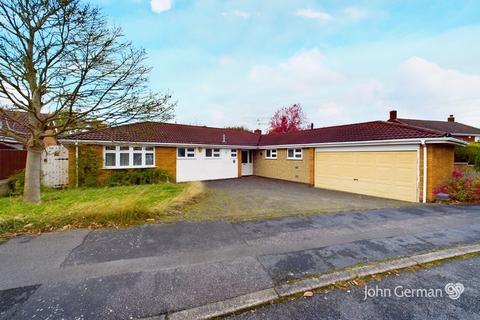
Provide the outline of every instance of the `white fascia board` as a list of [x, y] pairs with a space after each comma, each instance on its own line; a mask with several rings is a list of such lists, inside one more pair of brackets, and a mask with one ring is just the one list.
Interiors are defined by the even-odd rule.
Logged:
[[18, 144], [20, 143], [16, 140], [12, 138], [5, 136], [0, 136], [0, 141], [3, 142], [14, 143], [18, 143]]
[[214, 148], [237, 149], [257, 149], [257, 146], [250, 146], [228, 145], [199, 144], [172, 143], [145, 142], [140, 142], [114, 141], [92, 140], [81, 140], [63, 139], [58, 140], [64, 144], [73, 144], [77, 143], [86, 144], [109, 145], [140, 145], [144, 146], [146, 145], [150, 146], [167, 147], [193, 147]]

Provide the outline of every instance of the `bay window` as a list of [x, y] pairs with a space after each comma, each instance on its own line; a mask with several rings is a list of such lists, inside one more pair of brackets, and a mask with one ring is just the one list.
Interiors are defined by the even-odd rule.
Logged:
[[113, 169], [118, 168], [137, 168], [154, 167], [154, 147], [128, 146], [104, 146], [104, 167]]

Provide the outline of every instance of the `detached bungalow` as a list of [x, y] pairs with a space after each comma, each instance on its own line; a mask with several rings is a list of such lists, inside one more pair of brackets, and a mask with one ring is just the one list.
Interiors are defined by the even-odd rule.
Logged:
[[425, 202], [434, 200], [433, 189], [450, 176], [454, 166], [454, 145], [465, 145], [465, 142], [451, 137], [446, 133], [387, 121], [369, 122], [307, 130], [293, 133], [263, 135], [258, 131], [254, 133], [219, 128], [151, 122], [136, 123], [73, 135], [61, 140], [69, 148], [70, 178], [75, 176], [76, 155], [84, 148], [89, 148], [98, 155], [102, 172], [99, 179], [104, 179], [113, 170], [156, 167], [164, 169], [178, 182], [234, 178], [251, 175], [287, 180], [311, 185], [316, 187], [414, 202]]
[[392, 122], [403, 123], [411, 126], [429, 129], [447, 133], [452, 137], [469, 142], [480, 142], [480, 129], [461, 123], [455, 121], [455, 117], [451, 114], [447, 119], [447, 121], [430, 120], [412, 119], [405, 119], [397, 117], [397, 111], [394, 110], [390, 112], [390, 117], [389, 121]]

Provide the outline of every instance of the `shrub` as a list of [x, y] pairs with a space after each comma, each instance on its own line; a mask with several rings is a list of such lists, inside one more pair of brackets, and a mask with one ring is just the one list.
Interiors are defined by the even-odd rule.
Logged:
[[464, 147], [459, 146], [455, 147], [455, 162], [466, 162], [470, 164], [474, 164], [476, 163], [476, 159], [480, 156], [480, 143], [470, 143], [470, 144]]
[[100, 159], [96, 152], [90, 147], [80, 148], [80, 152], [78, 162], [78, 168], [79, 186], [92, 187], [98, 186], [97, 178], [99, 174], [100, 170]]
[[476, 174], [465, 174], [458, 171], [454, 171], [451, 178], [441, 186], [434, 190], [434, 194], [444, 193], [448, 194], [452, 201], [466, 202], [476, 202], [480, 201], [480, 175]]
[[476, 157], [474, 167], [476, 171], [480, 172], [480, 152]]
[[120, 170], [116, 170], [111, 173], [108, 178], [106, 182], [106, 186], [118, 186], [133, 185], [152, 184], [164, 182], [168, 181], [171, 179], [169, 174], [165, 171], [160, 169], [155, 169], [140, 169]]
[[19, 170], [13, 175], [9, 177], [11, 193], [13, 195], [19, 195], [23, 194], [23, 192], [25, 181], [25, 170]]

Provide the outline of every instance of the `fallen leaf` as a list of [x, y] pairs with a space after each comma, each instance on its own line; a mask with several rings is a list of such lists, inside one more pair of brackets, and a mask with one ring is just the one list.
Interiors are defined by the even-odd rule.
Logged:
[[312, 291], [306, 291], [303, 296], [306, 297], [312, 297], [314, 295]]
[[151, 218], [146, 219], [147, 222], [155, 222], [155, 219]]

